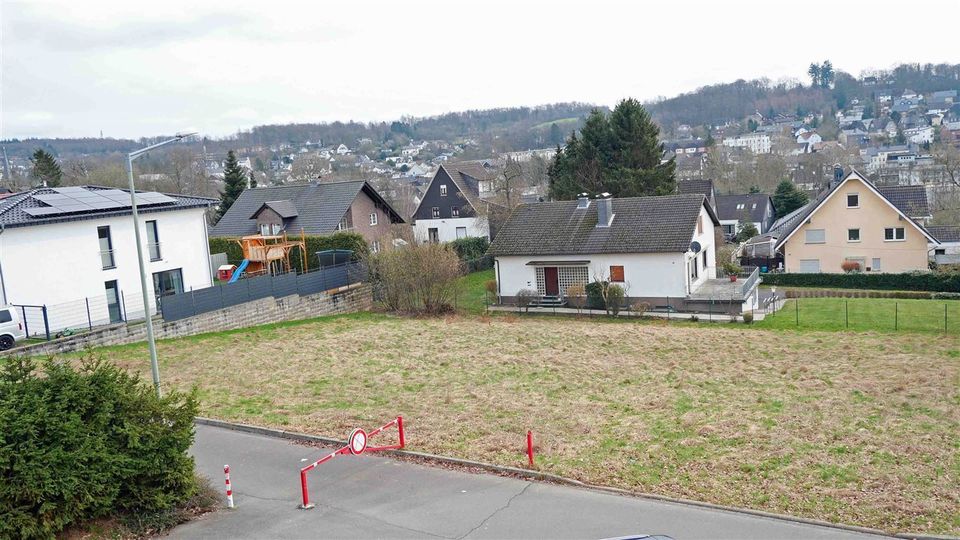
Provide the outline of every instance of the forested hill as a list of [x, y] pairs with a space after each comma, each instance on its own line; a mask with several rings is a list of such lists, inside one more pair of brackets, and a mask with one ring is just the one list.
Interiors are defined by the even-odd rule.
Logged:
[[851, 99], [873, 99], [880, 91], [897, 95], [905, 89], [926, 93], [943, 90], [960, 90], [960, 64], [902, 64], [892, 69], [868, 72], [856, 77], [842, 71], [836, 71], [830, 88], [815, 87], [807, 81], [772, 82], [764, 79], [710, 85], [669, 99], [646, 103], [652, 115], [667, 131], [680, 124], [695, 126], [704, 124], [717, 125], [740, 120], [756, 111], [768, 116], [774, 113], [794, 114], [798, 112], [827, 112], [845, 107]]
[[[594, 105], [582, 103], [561, 103], [539, 106], [453, 112], [426, 118], [405, 118], [397, 121], [372, 123], [349, 122], [311, 123], [257, 126], [229, 137], [202, 140], [208, 152], [224, 152], [228, 149], [277, 146], [285, 144], [299, 145], [308, 141], [328, 145], [346, 144], [353, 149], [359, 139], [367, 138], [373, 141], [383, 141], [394, 138], [417, 140], [441, 140], [453, 143], [466, 138], [485, 141], [487, 146], [502, 151], [520, 150], [555, 146], [562, 143], [572, 130], [578, 129]], [[119, 139], [77, 138], [73, 139], [34, 139], [2, 141], [9, 157], [26, 159], [36, 148], [43, 148], [58, 157], [106, 154], [129, 151], [155, 139], [128, 140]]]

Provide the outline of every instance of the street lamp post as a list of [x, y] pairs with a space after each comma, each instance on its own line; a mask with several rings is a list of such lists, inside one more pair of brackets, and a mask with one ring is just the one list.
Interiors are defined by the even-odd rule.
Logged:
[[158, 361], [151, 316], [149, 310], [149, 295], [145, 263], [144, 263], [137, 203], [133, 173], [133, 161], [142, 155], [152, 150], [171, 143], [179, 141], [196, 133], [178, 133], [174, 138], [128, 153], [127, 168], [137, 254], [146, 324], [148, 345], [150, 354], [153, 383], [159, 397], [161, 393]]

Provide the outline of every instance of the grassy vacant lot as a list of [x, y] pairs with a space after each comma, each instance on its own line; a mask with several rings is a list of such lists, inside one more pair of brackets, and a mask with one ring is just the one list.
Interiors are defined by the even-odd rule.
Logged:
[[766, 328], [791, 329], [840, 330], [892, 332], [927, 332], [960, 336], [960, 301], [950, 300], [884, 299], [880, 298], [802, 298], [787, 301], [784, 308], [757, 325]]
[[[738, 325], [669, 325], [663, 322], [514, 316], [419, 319], [359, 314], [164, 341], [159, 346], [164, 384], [186, 390], [197, 385], [204, 415], [344, 438], [351, 427], [372, 427], [403, 413], [411, 449], [522, 467], [525, 430], [533, 428], [539, 448], [538, 468], [594, 483], [898, 531], [960, 533], [960, 339], [921, 333], [772, 332]], [[133, 345], [103, 349], [102, 354], [129, 368], [148, 373], [146, 348]]]

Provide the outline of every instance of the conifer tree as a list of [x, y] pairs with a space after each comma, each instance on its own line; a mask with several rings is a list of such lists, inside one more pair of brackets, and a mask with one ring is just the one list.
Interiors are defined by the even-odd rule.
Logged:
[[772, 201], [776, 211], [777, 215], [782, 217], [807, 204], [810, 199], [807, 194], [797, 189], [795, 185], [789, 180], [783, 180], [778, 185], [772, 198]]
[[608, 116], [597, 109], [591, 112], [579, 133], [572, 134], [565, 145], [554, 158], [549, 169], [550, 195], [554, 200], [570, 200], [585, 192], [592, 194], [608, 192], [617, 197], [623, 197], [670, 194], [675, 191], [675, 162], [671, 159], [662, 163], [663, 147], [659, 140], [659, 127], [654, 123], [645, 109], [636, 99], [623, 99]]
[[233, 150], [229, 150], [224, 169], [224, 188], [221, 192], [220, 202], [217, 214], [218, 221], [225, 214], [247, 186], [247, 176], [238, 161]]
[[31, 172], [31, 177], [35, 179], [39, 185], [44, 185], [48, 187], [57, 187], [61, 185], [63, 173], [59, 164], [51, 154], [43, 150], [38, 148], [33, 154], [30, 159], [33, 164]]

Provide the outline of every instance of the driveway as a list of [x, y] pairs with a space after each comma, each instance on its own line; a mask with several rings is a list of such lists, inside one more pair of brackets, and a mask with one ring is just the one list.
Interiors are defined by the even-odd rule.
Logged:
[[309, 472], [310, 495], [317, 508], [300, 511], [299, 467], [323, 455], [324, 451], [283, 440], [199, 424], [193, 451], [199, 472], [211, 478], [215, 486], [223, 486], [223, 464], [230, 464], [236, 509], [214, 512], [173, 530], [171, 538], [517, 538], [602, 538], [642, 533], [668, 535], [676, 539], [878, 539], [883, 537], [759, 516], [625, 496], [524, 480], [431, 467], [370, 455], [337, 457]]

